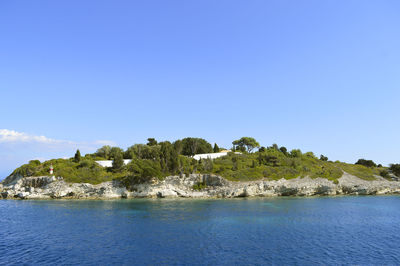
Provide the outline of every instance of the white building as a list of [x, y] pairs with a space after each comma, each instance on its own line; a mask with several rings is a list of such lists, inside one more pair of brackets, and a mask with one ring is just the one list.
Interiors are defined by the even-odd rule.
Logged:
[[[210, 159], [214, 159], [219, 158], [225, 156], [230, 152], [232, 152], [229, 150], [227, 151], [225, 151], [217, 153], [198, 154], [197, 154], [192, 157], [193, 158], [196, 160], [205, 159], [209, 158]], [[101, 160], [99, 161], [94, 161], [97, 163], [101, 166], [104, 167], [112, 167], [113, 160]], [[129, 163], [133, 160], [131, 159], [124, 159], [124, 165], [130, 164]], [[239, 152], [235, 152], [235, 154], [242, 154]]]
[[[102, 160], [100, 161], [94, 161], [97, 163], [101, 166], [104, 167], [112, 167], [113, 160]], [[124, 165], [126, 165], [132, 161], [131, 159], [124, 159], [123, 162], [124, 160]]]
[[[201, 154], [197, 154], [192, 157], [193, 158], [196, 160], [205, 159], [209, 158], [210, 159], [214, 159], [222, 157], [227, 155], [229, 153], [227, 152], [220, 152], [218, 153], [213, 153]], [[242, 154], [239, 152], [235, 152], [235, 154]]]

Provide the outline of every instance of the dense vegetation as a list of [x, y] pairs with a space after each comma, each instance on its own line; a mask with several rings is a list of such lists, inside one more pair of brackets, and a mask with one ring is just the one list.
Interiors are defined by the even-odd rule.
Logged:
[[[193, 173], [211, 173], [220, 175], [232, 181], [244, 181], [264, 179], [269, 180], [276, 180], [282, 178], [288, 179], [308, 176], [312, 178], [320, 177], [335, 181], [342, 176], [343, 171], [367, 180], [374, 180], [377, 175], [390, 179], [392, 174], [400, 176], [400, 164], [394, 164], [387, 168], [377, 165], [371, 160], [360, 159], [354, 164], [328, 161], [328, 157], [322, 155], [318, 158], [311, 152], [302, 153], [299, 149], [289, 151], [284, 147], [280, 147], [275, 144], [269, 147], [262, 147], [254, 138], [244, 137], [233, 142], [232, 150], [237, 152], [231, 152], [226, 156], [212, 160], [208, 159], [195, 160], [191, 156], [202, 153], [220, 152], [220, 149], [217, 144], [212, 145], [202, 138], [185, 138], [172, 143], [168, 141], [158, 142], [153, 138], [149, 138], [147, 144], [136, 144], [124, 150], [118, 147], [103, 146], [94, 153], [82, 157], [79, 150], [71, 159], [55, 159], [44, 162], [34, 160], [16, 169], [13, 173], [25, 176], [34, 176], [47, 175], [51, 164], [54, 168], [54, 175], [61, 176], [68, 182], [85, 182], [94, 184], [116, 179], [122, 181], [127, 185], [150, 181], [154, 178], [162, 179], [169, 175], [187, 175]], [[95, 160], [113, 160], [112, 167], [105, 168], [96, 163]], [[197, 184], [195, 189], [202, 189], [205, 184]], [[124, 165], [124, 159], [131, 159], [131, 163]]]

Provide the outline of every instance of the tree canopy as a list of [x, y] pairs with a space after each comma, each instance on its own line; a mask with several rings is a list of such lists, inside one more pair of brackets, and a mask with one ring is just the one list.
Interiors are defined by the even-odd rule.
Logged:
[[389, 169], [393, 172], [392, 173], [396, 175], [396, 176], [400, 176], [400, 164], [391, 164]]
[[217, 153], [221, 150], [220, 149], [216, 143], [215, 143], [213, 148], [213, 152], [216, 153]]
[[107, 145], [106, 145], [102, 147], [97, 150], [95, 154], [97, 156], [102, 157], [106, 159], [109, 159], [109, 157], [111, 150], [111, 146]]
[[78, 149], [75, 154], [74, 158], [74, 162], [79, 163], [81, 159], [81, 154], [79, 150], [80, 149]]
[[[377, 174], [389, 179], [393, 174], [400, 176], [400, 164], [394, 164], [389, 168], [380, 166], [376, 167], [374, 161], [362, 159], [357, 161], [357, 165], [330, 161], [323, 155], [318, 158], [311, 152], [302, 153], [298, 148], [288, 152], [286, 148], [275, 145], [259, 148], [258, 152], [251, 152], [256, 148], [260, 146], [254, 138], [244, 137], [233, 142], [235, 149], [245, 151], [241, 154], [229, 153], [225, 156], [215, 159], [208, 159], [196, 160], [190, 157], [195, 154], [204, 153], [218, 152], [219, 148], [217, 144], [212, 145], [202, 138], [185, 138], [172, 143], [168, 141], [157, 142], [154, 138], [149, 138], [147, 144], [136, 144], [129, 147], [124, 151], [118, 147], [103, 146], [93, 154], [87, 154], [82, 158], [78, 149], [73, 158], [50, 160], [42, 163], [36, 160], [32, 161], [16, 170], [12, 173], [24, 176], [36, 176], [47, 175], [50, 165], [54, 166], [55, 175], [61, 176], [68, 182], [81, 182], [98, 183], [117, 179], [130, 184], [149, 181], [154, 178], [161, 179], [170, 175], [181, 175], [213, 173], [234, 181], [255, 180], [265, 178], [269, 179], [294, 178], [301, 176], [322, 177], [334, 180], [341, 177], [343, 171], [367, 180], [374, 180]], [[108, 159], [113, 159], [112, 167], [101, 167], [95, 160]], [[130, 164], [124, 166], [124, 158], [133, 160]]]
[[115, 159], [116, 155], [119, 154], [117, 155], [121, 154], [122, 155], [124, 151], [122, 151], [124, 150], [118, 147], [112, 147], [109, 154], [109, 159]]
[[247, 148], [247, 152], [249, 152], [249, 153], [255, 148], [261, 147], [260, 146], [260, 145], [254, 138], [250, 137], [243, 137], [238, 140], [233, 141], [232, 144], [234, 145], [234, 149], [237, 150], [245, 151]]
[[147, 145], [149, 146], [153, 146], [157, 145], [157, 142], [155, 138], [148, 138], [147, 141], [148, 141]]
[[320, 160], [323, 161], [328, 161], [328, 157], [325, 156], [321, 154], [320, 156]]
[[369, 167], [376, 167], [377, 165], [372, 160], [360, 159], [354, 164], [363, 165]]
[[122, 169], [124, 165], [123, 155], [122, 152], [116, 152], [114, 155], [114, 159], [112, 165], [113, 170], [118, 171]]
[[195, 138], [189, 137], [181, 140], [179, 145], [181, 145], [181, 150], [180, 154], [188, 156], [192, 156], [196, 154], [208, 153], [212, 153], [213, 149], [211, 144], [205, 140], [201, 138]]

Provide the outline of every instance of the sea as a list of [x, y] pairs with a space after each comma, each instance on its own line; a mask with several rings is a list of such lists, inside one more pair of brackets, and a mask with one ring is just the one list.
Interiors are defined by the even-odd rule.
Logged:
[[307, 198], [293, 197], [271, 198], [206, 199], [143, 199], [111, 200], [0, 200], [0, 265], [400, 265], [400, 196], [343, 196], [339, 197], [313, 197]]

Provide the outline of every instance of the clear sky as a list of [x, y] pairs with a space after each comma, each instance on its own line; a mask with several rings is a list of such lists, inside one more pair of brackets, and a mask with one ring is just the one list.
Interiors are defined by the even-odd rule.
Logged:
[[0, 1], [0, 130], [0, 180], [20, 164], [34, 158], [46, 159], [73, 155], [77, 147], [84, 153], [92, 152], [106, 142], [125, 148], [135, 143], [144, 143], [149, 136], [160, 140], [173, 140], [189, 136], [200, 137], [224, 147], [231, 147], [231, 141], [243, 136], [253, 136], [265, 147], [273, 143], [325, 155], [331, 159], [352, 162], [361, 157], [385, 164], [400, 161], [399, 123], [400, 107], [400, 1], [337, 0], [247, 1], [224, 0], [180, 1], [149, 0], [143, 1], [60, 0], [56, 1]]

